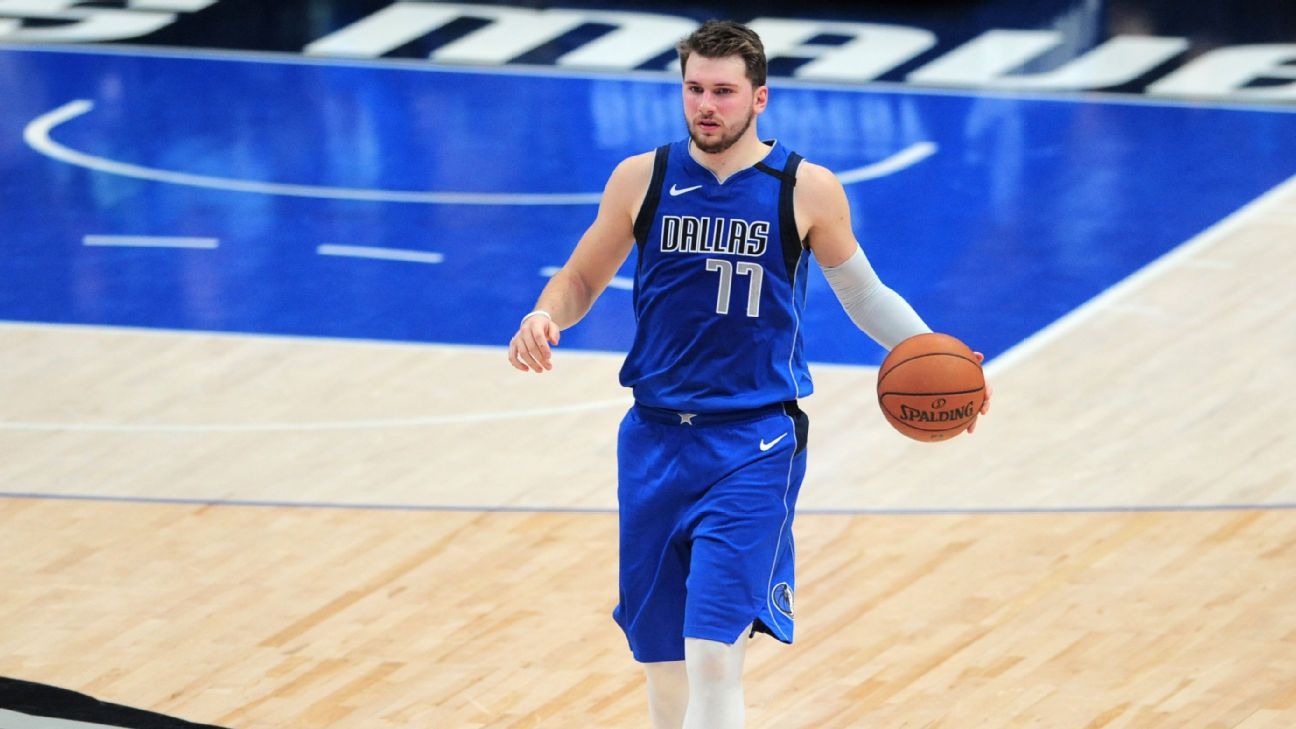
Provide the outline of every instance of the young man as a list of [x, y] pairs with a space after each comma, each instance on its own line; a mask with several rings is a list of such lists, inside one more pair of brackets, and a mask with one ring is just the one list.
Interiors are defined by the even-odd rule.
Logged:
[[766, 60], [759, 36], [737, 23], [709, 21], [679, 44], [688, 139], [625, 160], [611, 173], [596, 218], [511, 339], [508, 358], [516, 369], [540, 373], [552, 368], [551, 345], [584, 316], [632, 250], [639, 247], [634, 293], [637, 333], [621, 372], [621, 384], [633, 388], [635, 401], [619, 431], [620, 601], [614, 613], [636, 659], [646, 666], [651, 719], [656, 729], [736, 729], [744, 722], [741, 675], [747, 637], [759, 630], [790, 644], [793, 636], [793, 553], [791, 523], [806, 464], [807, 419], [796, 401], [812, 392], [800, 331], [811, 251], [854, 322], [887, 349], [928, 328], [904, 300], [878, 280], [854, 237], [844, 188], [831, 172], [757, 136], [755, 120], [767, 107]]

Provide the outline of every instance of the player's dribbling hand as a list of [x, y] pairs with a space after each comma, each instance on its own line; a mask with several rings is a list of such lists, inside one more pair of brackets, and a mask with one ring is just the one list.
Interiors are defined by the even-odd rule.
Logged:
[[540, 315], [530, 316], [522, 322], [517, 333], [513, 337], [509, 346], [509, 362], [517, 369], [524, 372], [529, 371], [540, 373], [552, 369], [552, 354], [551, 345], [558, 345], [560, 337], [560, 329], [549, 317]]
[[[983, 403], [979, 412], [980, 416], [988, 413], [993, 392], [993, 388], [987, 379], [985, 386], [985, 395]], [[967, 429], [969, 434], [974, 432], [979, 418], [974, 419]], [[973, 352], [979, 365], [984, 361], [984, 354], [979, 352]]]

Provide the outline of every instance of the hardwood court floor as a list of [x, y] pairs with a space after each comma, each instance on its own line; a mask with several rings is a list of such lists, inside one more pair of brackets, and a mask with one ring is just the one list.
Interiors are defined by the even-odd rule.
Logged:
[[[611, 515], [378, 512], [14, 501], [4, 505], [2, 544], [7, 560], [3, 674], [79, 688], [97, 696], [231, 727], [644, 727], [642, 683], [611, 620], [615, 525]], [[1187, 513], [811, 516], [801, 519], [800, 639], [792, 649], [761, 639], [751, 649], [748, 685], [751, 727], [1045, 726], [1282, 727], [1296, 718], [1296, 623], [1291, 610], [1296, 514], [1281, 511]]]
[[[642, 681], [608, 615], [615, 597], [615, 518], [603, 512], [499, 512], [474, 507], [611, 507], [612, 431], [620, 412], [614, 357], [565, 352], [547, 379], [508, 371], [501, 351], [0, 324], [0, 491], [77, 496], [0, 499], [0, 675], [57, 684], [109, 700], [237, 728], [646, 727]], [[1291, 184], [1189, 246], [1173, 259], [994, 365], [995, 411], [975, 436], [935, 447], [908, 443], [886, 430], [870, 400], [871, 372], [818, 368], [805, 508], [799, 522], [798, 642], [791, 649], [760, 639], [752, 647], [747, 687], [752, 727], [1244, 727], [1296, 727], [1296, 452], [1283, 393], [1296, 390], [1296, 256], [1291, 256], [1296, 185]], [[232, 499], [333, 504], [303, 508], [200, 503]], [[447, 505], [466, 510], [340, 508], [348, 504]]]

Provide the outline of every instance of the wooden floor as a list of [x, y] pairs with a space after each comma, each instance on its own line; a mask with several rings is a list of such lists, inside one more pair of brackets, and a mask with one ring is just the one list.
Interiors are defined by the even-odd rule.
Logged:
[[[609, 615], [615, 601], [614, 428], [628, 400], [616, 384], [616, 356], [560, 352], [556, 371], [544, 377], [515, 373], [497, 350], [0, 324], [0, 491], [41, 496], [0, 498], [0, 675], [55, 684], [118, 702], [237, 728], [646, 727], [642, 679]], [[1296, 180], [1289, 183], [993, 364], [994, 412], [974, 436], [935, 446], [911, 443], [888, 431], [871, 397], [872, 371], [816, 367], [818, 393], [804, 404], [812, 419], [811, 462], [798, 523], [798, 641], [791, 648], [758, 638], [748, 655], [749, 726], [785, 729], [851, 727], [1227, 727], [1288, 729], [1296, 724], [1296, 454], [1288, 394], [1296, 390]]]

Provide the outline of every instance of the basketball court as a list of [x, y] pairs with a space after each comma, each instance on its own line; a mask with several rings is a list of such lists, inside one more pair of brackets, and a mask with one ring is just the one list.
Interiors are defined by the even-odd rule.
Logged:
[[[609, 614], [616, 600], [615, 427], [630, 402], [616, 375], [633, 331], [628, 263], [585, 321], [564, 333], [551, 374], [520, 374], [505, 362], [508, 337], [593, 216], [605, 177], [620, 159], [683, 135], [677, 80], [666, 73], [476, 66], [138, 46], [0, 43], [0, 552], [0, 674], [221, 727], [647, 727], [642, 678]], [[748, 725], [755, 727], [1288, 727], [1296, 725], [1296, 449], [1284, 393], [1296, 389], [1296, 105], [820, 82], [777, 78], [759, 130], [839, 173], [851, 199], [856, 233], [882, 276], [930, 322], [986, 353], [995, 409], [972, 436], [937, 445], [911, 443], [886, 426], [872, 390], [883, 351], [852, 326], [814, 266], [804, 329], [817, 391], [802, 403], [811, 420], [809, 467], [798, 516], [797, 644], [757, 639], [747, 658]]]

